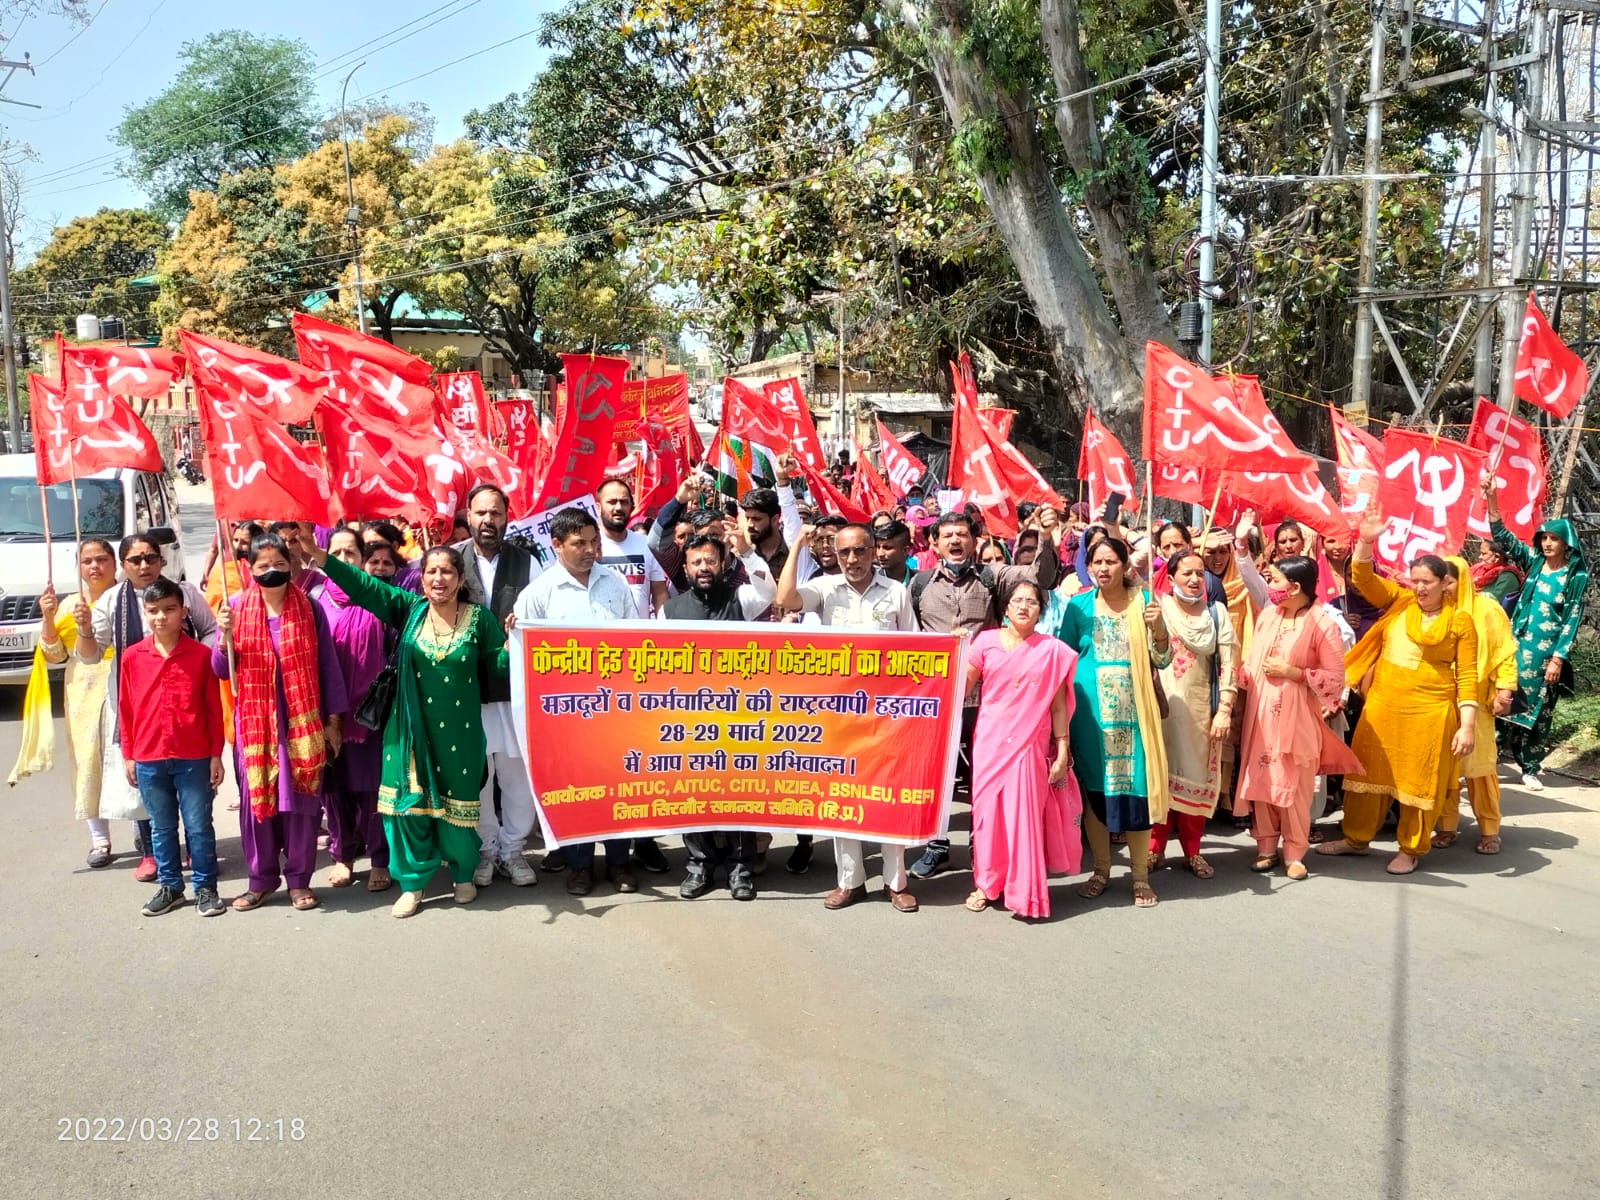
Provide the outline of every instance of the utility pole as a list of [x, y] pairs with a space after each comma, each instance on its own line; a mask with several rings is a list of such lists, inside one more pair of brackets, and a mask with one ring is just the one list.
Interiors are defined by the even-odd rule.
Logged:
[[1364, 423], [1370, 408], [1373, 368], [1374, 322], [1372, 292], [1375, 282], [1381, 184], [1378, 177], [1381, 167], [1384, 68], [1387, 45], [1386, 0], [1376, 0], [1373, 22], [1368, 86], [1364, 154], [1363, 213], [1360, 241], [1360, 259], [1352, 367], [1353, 372], [1349, 408], [1355, 409]]
[[[17, 391], [16, 358], [9, 278], [11, 263], [12, 242], [8, 233], [3, 192], [3, 178], [0, 178], [0, 251], [0, 335], [4, 342], [3, 351], [6, 404], [8, 411], [8, 450], [14, 453], [21, 452], [22, 444], [21, 414]], [[1, 92], [18, 70], [25, 70], [32, 74], [34, 70], [26, 55], [22, 61], [0, 60], [0, 69], [8, 70], [0, 85]], [[0, 96], [0, 101], [25, 107], [36, 108], [41, 106]]]
[[1217, 224], [1217, 186], [1220, 100], [1220, 62], [1222, 15], [1222, 0], [1207, 0], [1205, 21], [1204, 114], [1199, 262], [1199, 291], [1202, 310], [1202, 327], [1199, 357], [1203, 363], [1210, 364], [1212, 351], [1215, 268], [1215, 243]]
[[1502, 300], [1503, 343], [1499, 375], [1498, 405], [1509, 410], [1514, 404], [1513, 390], [1517, 349], [1520, 342], [1526, 294], [1517, 283], [1529, 270], [1533, 216], [1538, 192], [1537, 182], [1544, 177], [1539, 169], [1540, 123], [1542, 119], [1547, 20], [1546, 0], [1533, 0], [1528, 27], [1527, 50], [1532, 59], [1527, 63], [1521, 125], [1522, 138], [1517, 159], [1512, 197], [1512, 237], [1507, 288]]
[[346, 211], [345, 222], [353, 253], [355, 304], [359, 330], [364, 335], [368, 332], [364, 300], [361, 267], [361, 253], [358, 227], [360, 214], [354, 196], [346, 110], [346, 95], [349, 84], [355, 72], [365, 65], [363, 61], [352, 68], [345, 78], [341, 90], [341, 135], [348, 206]]

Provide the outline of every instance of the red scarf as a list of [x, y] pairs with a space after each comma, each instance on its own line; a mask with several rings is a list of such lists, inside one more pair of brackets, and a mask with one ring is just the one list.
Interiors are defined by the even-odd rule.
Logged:
[[1492, 561], [1474, 564], [1469, 571], [1475, 589], [1483, 593], [1498, 577], [1500, 573], [1510, 571], [1518, 581], [1519, 587], [1524, 581], [1523, 573], [1511, 564]]
[[[311, 795], [320, 792], [325, 759], [317, 657], [318, 640], [311, 601], [297, 587], [285, 588], [277, 651], [273, 648], [264, 598], [259, 588], [246, 589], [239, 598], [234, 633], [235, 654], [236, 742], [241, 752], [252, 815], [261, 821], [277, 813], [280, 744], [287, 744], [293, 791]], [[288, 717], [288, 731], [279, 730], [277, 691], [280, 669]]]

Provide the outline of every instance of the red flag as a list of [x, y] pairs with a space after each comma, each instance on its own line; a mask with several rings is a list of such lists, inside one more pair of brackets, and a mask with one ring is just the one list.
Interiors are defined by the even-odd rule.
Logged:
[[998, 407], [981, 407], [976, 410], [997, 441], [1005, 441], [1009, 440], [1017, 410]]
[[[1151, 481], [1154, 495], [1186, 503], [1209, 507], [1218, 493], [1223, 473], [1219, 471], [1167, 463], [1156, 463], [1151, 466]], [[1098, 517], [1098, 512], [1091, 513]]]
[[[1503, 524], [1523, 542], [1530, 543], [1541, 520], [1548, 489], [1545, 454], [1539, 432], [1532, 424], [1506, 412], [1485, 398], [1479, 397], [1466, 444], [1486, 453], [1495, 478], [1495, 493]], [[1486, 505], [1480, 493], [1475, 498], [1469, 528], [1480, 537], [1488, 538], [1490, 534]]]
[[282, 519], [305, 520], [324, 525], [331, 524], [331, 495], [328, 466], [314, 448], [300, 443], [252, 402], [230, 393], [227, 384], [207, 375], [196, 374], [194, 385], [217, 517], [224, 520]]
[[1268, 408], [1255, 378], [1247, 376], [1211, 377], [1163, 345], [1147, 342], [1145, 372], [1144, 457], [1150, 461], [1224, 470], [1298, 474], [1315, 466], [1311, 458], [1297, 450]]
[[889, 486], [873, 466], [857, 440], [852, 439], [855, 471], [851, 500], [860, 508], [870, 513], [893, 508], [895, 504], [895, 497]]
[[342, 519], [399, 517], [422, 524], [435, 515], [432, 496], [423, 483], [423, 461], [429, 448], [425, 438], [385, 423], [366, 423], [358, 416], [330, 402], [319, 405], [314, 419], [325, 448], [334, 495]]
[[424, 433], [433, 427], [436, 404], [431, 382], [432, 369], [426, 362], [379, 339], [296, 312], [291, 319], [301, 364], [322, 373], [336, 404], [365, 420], [380, 420]]
[[799, 461], [819, 471], [825, 470], [827, 466], [812, 415], [798, 379], [789, 378], [765, 383], [761, 392], [785, 420], [791, 449]]
[[479, 434], [486, 438], [490, 435], [490, 422], [488, 405], [481, 376], [477, 371], [439, 374], [436, 381], [436, 389], [442, 414], [448, 424], [457, 429]]
[[[164, 468], [158, 445], [125, 396], [145, 394], [145, 398], [166, 394], [172, 377], [161, 370], [117, 359], [110, 351], [122, 351], [125, 347], [80, 347], [65, 343], [57, 334], [63, 377], [64, 409], [63, 424], [69, 442], [73, 477], [89, 476], [103, 469], [118, 467], [160, 473]], [[161, 379], [167, 381], [160, 392], [154, 390]], [[158, 352], [180, 363], [179, 356]]]
[[1580, 357], [1569, 349], [1550, 325], [1530, 292], [1525, 310], [1515, 366], [1513, 393], [1559, 419], [1567, 417], [1586, 393], [1588, 386], [1588, 373]]
[[272, 419], [284, 424], [300, 424], [309, 421], [324, 392], [326, 380], [323, 374], [292, 360], [234, 343], [179, 331], [179, 337], [192, 378], [197, 382], [203, 378], [215, 388], [221, 388], [231, 398], [252, 403]]
[[565, 393], [570, 399], [564, 408], [551, 463], [532, 511], [540, 512], [577, 497], [590, 494], [603, 479], [612, 434], [621, 409], [623, 380], [628, 366], [626, 359], [587, 355], [562, 355]]
[[1369, 433], [1347, 421], [1336, 409], [1330, 409], [1335, 442], [1341, 509], [1347, 515], [1359, 517], [1378, 496], [1385, 453], [1381, 443]]
[[963, 501], [975, 504], [983, 514], [989, 533], [1003, 537], [1016, 537], [1018, 532], [1015, 495], [1023, 489], [1014, 487], [1009, 474], [1010, 464], [977, 414], [975, 382], [967, 356], [963, 354], [958, 362], [951, 365], [954, 388], [951, 449], [946, 482], [948, 487], [961, 491]]
[[495, 406], [497, 416], [505, 430], [505, 455], [522, 471], [522, 480], [518, 495], [511, 496], [512, 507], [517, 513], [517, 517], [527, 515], [538, 492], [542, 478], [535, 474], [538, 465], [540, 433], [535, 405], [532, 400], [519, 398], [500, 401]]
[[926, 474], [926, 466], [905, 448], [880, 420], [878, 424], [879, 449], [888, 483], [896, 497], [904, 497]]
[[64, 391], [40, 375], [28, 374], [27, 381], [29, 396], [29, 411], [33, 434], [37, 481], [42, 486], [63, 482], [74, 478], [71, 437], [66, 428]]
[[172, 387], [185, 374], [184, 356], [167, 350], [119, 345], [79, 345], [68, 343], [57, 333], [58, 358], [64, 384], [69, 394], [84, 385], [84, 376], [92, 376], [96, 391], [116, 396], [159, 400], [168, 396]]
[[496, 449], [482, 433], [447, 426], [445, 432], [469, 473], [469, 489], [479, 483], [492, 483], [506, 493], [509, 498], [517, 495], [524, 490], [525, 472], [510, 456]]
[[639, 499], [634, 519], [636, 524], [650, 519], [673, 496], [684, 477], [681, 466], [678, 447], [672, 433], [656, 414], [646, 415], [643, 435], [645, 450], [638, 491]]
[[1296, 475], [1231, 472], [1224, 475], [1224, 491], [1234, 507], [1242, 505], [1254, 508], [1263, 526], [1290, 518], [1319, 533], [1337, 537], [1349, 535], [1350, 523], [1331, 494], [1326, 489], [1317, 470], [1312, 470]]
[[996, 443], [999, 451], [1008, 462], [1006, 473], [1014, 489], [1013, 494], [1018, 503], [1029, 502], [1040, 505], [1047, 505], [1063, 514], [1067, 508], [1066, 502], [1050, 485], [1030, 460], [1011, 441], [1001, 440]]
[[[1139, 495], [1134, 467], [1126, 451], [1115, 436], [1090, 410], [1085, 420], [1078, 464], [1078, 477], [1084, 483], [1088, 505], [1092, 515], [1102, 512], [1111, 492], [1120, 493], [1126, 501], [1136, 499]], [[1209, 498], [1194, 502], [1209, 503]]]
[[1456, 553], [1464, 543], [1477, 486], [1487, 458], [1485, 453], [1459, 442], [1435, 438], [1424, 432], [1390, 427], [1382, 441], [1386, 460], [1377, 500], [1389, 523], [1375, 545], [1377, 560], [1393, 568], [1407, 566], [1420, 554], [1448, 555]]
[[865, 524], [870, 521], [870, 515], [833, 486], [822, 472], [813, 468], [802, 459], [799, 464], [807, 482], [807, 488], [818, 507], [823, 513], [840, 516], [851, 522]]

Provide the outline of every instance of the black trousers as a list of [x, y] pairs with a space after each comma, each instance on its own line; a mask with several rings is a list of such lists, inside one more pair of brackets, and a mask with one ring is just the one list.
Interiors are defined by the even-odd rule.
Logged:
[[[756, 851], [756, 833], [752, 831], [686, 832], [683, 838], [690, 864], [703, 867], [727, 860], [735, 865], [748, 867], [753, 861]], [[717, 839], [722, 839], [726, 844], [725, 848], [717, 844]]]

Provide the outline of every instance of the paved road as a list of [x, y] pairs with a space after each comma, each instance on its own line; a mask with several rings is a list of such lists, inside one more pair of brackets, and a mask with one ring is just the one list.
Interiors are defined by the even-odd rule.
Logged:
[[[283, 904], [203, 922], [190, 909], [149, 921], [130, 858], [91, 873], [62, 775], [28, 780], [0, 800], [0, 837], [7, 849], [0, 983], [5, 1135], [0, 1141], [0, 1196], [260, 1198], [407, 1195], [728, 1198], [1071, 1197], [1590, 1198], [1600, 1172], [1600, 1111], [1594, 1092], [1595, 999], [1600, 982], [1596, 791], [1509, 792], [1504, 854], [1475, 857], [1469, 838], [1403, 883], [1383, 876], [1384, 855], [1331, 863], [1303, 884], [1249, 874], [1250, 843], [1228, 832], [1207, 839], [1216, 880], [1163, 871], [1157, 910], [1132, 909], [1122, 868], [1108, 897], [1092, 904], [1056, 888], [1057, 919], [1037, 927], [961, 908], [968, 881], [950, 874], [919, 888], [924, 911], [904, 917], [880, 902], [828, 914], [817, 897], [832, 881], [827, 849], [804, 880], [774, 870], [756, 904], [675, 899], [676, 874], [631, 897], [567, 898], [553, 878], [526, 892], [498, 883], [469, 908], [455, 909], [441, 884], [416, 920], [390, 920], [388, 898], [322, 888], [323, 909], [298, 915]], [[217, 1118], [214, 1143], [62, 1142], [60, 1120]], [[217, 804], [225, 894], [243, 889], [236, 815]], [[16, 755], [18, 699], [0, 695], [0, 767]]]

